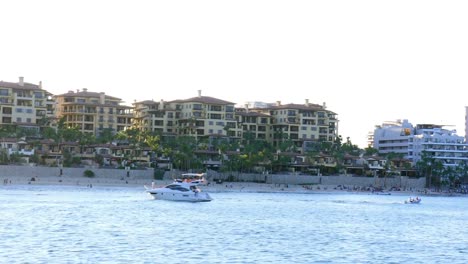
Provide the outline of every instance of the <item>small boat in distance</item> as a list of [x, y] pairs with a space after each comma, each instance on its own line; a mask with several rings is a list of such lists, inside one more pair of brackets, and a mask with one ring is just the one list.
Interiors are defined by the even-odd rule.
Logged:
[[194, 202], [208, 202], [212, 200], [211, 196], [207, 192], [202, 192], [198, 185], [205, 183], [204, 174], [186, 173], [188, 174], [182, 174], [182, 177], [174, 180], [173, 183], [160, 187], [155, 187], [153, 183], [151, 187], [145, 186], [146, 192], [150, 194], [154, 199], [159, 200], [185, 201]]
[[391, 195], [391, 193], [389, 192], [378, 191], [376, 192], [372, 192], [372, 194], [379, 195]]
[[407, 204], [419, 204], [421, 202], [421, 198], [418, 197], [414, 198], [410, 197], [407, 201], [406, 199], [404, 203]]

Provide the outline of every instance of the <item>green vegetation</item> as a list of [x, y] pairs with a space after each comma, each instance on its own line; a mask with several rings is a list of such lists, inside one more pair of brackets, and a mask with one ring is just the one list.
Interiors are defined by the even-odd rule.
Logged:
[[85, 170], [83, 173], [84, 176], [87, 177], [91, 178], [95, 176], [95, 173], [91, 170]]
[[154, 179], [157, 180], [163, 180], [164, 175], [165, 171], [163, 170], [155, 169], [154, 172]]
[[[378, 151], [371, 147], [361, 149], [348, 138], [344, 141], [341, 136], [337, 137], [334, 142], [318, 141], [313, 142], [305, 147], [301, 145], [301, 141], [294, 141], [288, 138], [286, 134], [280, 130], [273, 132], [273, 139], [271, 143], [263, 139], [256, 138], [254, 133], [244, 132], [242, 138], [235, 138], [232, 134], [229, 127], [225, 127], [226, 133], [234, 137], [207, 137], [197, 138], [190, 136], [165, 136], [155, 132], [143, 131], [133, 128], [121, 131], [114, 135], [110, 129], [104, 129], [97, 137], [91, 134], [83, 133], [76, 128], [66, 126], [64, 120], [60, 120], [56, 130], [43, 126], [39, 132], [21, 128], [14, 125], [5, 125], [0, 128], [0, 137], [7, 138], [34, 137], [33, 147], [37, 149], [41, 146], [37, 138], [50, 139], [57, 143], [73, 142], [79, 146], [78, 152], [93, 144], [108, 144], [116, 140], [124, 144], [128, 151], [122, 154], [124, 160], [133, 161], [141, 155], [143, 149], [149, 150], [152, 161], [152, 165], [155, 169], [154, 175], [155, 179], [160, 179], [164, 172], [158, 169], [155, 157], [163, 157], [171, 161], [170, 168], [186, 171], [201, 171], [206, 169], [204, 162], [208, 159], [218, 159], [219, 165], [215, 168], [221, 172], [229, 173], [229, 180], [236, 181], [236, 173], [272, 173], [289, 171], [293, 170], [291, 164], [299, 162], [310, 168], [305, 174], [319, 175], [333, 175], [345, 173], [347, 169], [346, 158], [350, 156], [357, 157], [379, 155]], [[402, 154], [390, 153], [383, 156], [387, 161], [383, 169], [375, 176], [382, 177], [392, 177], [399, 175], [401, 169], [414, 171], [414, 177], [426, 177], [428, 187], [443, 188], [441, 187], [456, 188], [463, 180], [468, 178], [468, 165], [464, 164], [458, 167], [448, 168], [444, 167], [441, 162], [436, 160], [426, 153], [413, 169], [409, 163], [396, 166], [392, 161], [404, 159]], [[60, 162], [65, 167], [71, 167], [80, 165], [82, 161], [80, 156], [74, 155], [64, 148]], [[21, 156], [17, 154], [8, 154], [4, 149], [0, 149], [0, 164], [13, 164], [21, 161]], [[356, 175], [366, 175], [373, 178], [375, 172], [364, 166], [362, 170], [352, 171]], [[36, 153], [30, 157], [30, 162], [46, 165], [45, 156], [38, 156]], [[93, 161], [104, 166], [104, 157], [96, 152]], [[299, 151], [303, 149], [302, 160], [294, 160]], [[90, 177], [94, 176], [93, 172], [88, 170], [85, 176]], [[207, 152], [211, 156], [202, 156]]]

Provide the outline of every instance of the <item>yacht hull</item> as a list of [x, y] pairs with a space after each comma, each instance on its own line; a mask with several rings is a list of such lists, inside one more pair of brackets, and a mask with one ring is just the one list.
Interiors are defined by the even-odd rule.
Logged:
[[178, 201], [199, 202], [208, 202], [212, 200], [211, 196], [207, 193], [182, 193], [170, 192], [166, 192], [162, 190], [148, 190], [147, 192], [156, 200], [165, 200]]

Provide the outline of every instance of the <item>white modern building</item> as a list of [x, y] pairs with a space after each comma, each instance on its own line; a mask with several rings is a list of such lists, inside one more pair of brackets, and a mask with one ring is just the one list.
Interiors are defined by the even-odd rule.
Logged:
[[445, 129], [443, 125], [427, 124], [419, 124], [414, 126], [406, 120], [398, 120], [394, 122], [385, 122], [375, 128], [373, 138], [373, 147], [383, 154], [390, 153], [401, 153], [415, 165], [421, 158], [424, 151], [437, 160], [441, 161], [444, 166], [449, 167], [453, 167], [463, 163], [468, 163], [468, 145], [464, 137], [457, 135], [455, 130]]
[[373, 147], [378, 150], [380, 154], [395, 153], [399, 153], [407, 155], [408, 153], [409, 138], [413, 135], [413, 125], [405, 119], [403, 120], [391, 121], [387, 121], [380, 125], [376, 126], [372, 137]]
[[415, 134], [410, 137], [408, 149], [408, 158], [415, 164], [420, 160], [423, 152], [427, 153], [436, 160], [441, 161], [445, 167], [454, 167], [459, 165], [468, 163], [468, 144], [466, 144], [465, 138], [456, 134], [456, 130], [444, 129], [442, 125], [426, 124], [420, 124], [415, 127]]

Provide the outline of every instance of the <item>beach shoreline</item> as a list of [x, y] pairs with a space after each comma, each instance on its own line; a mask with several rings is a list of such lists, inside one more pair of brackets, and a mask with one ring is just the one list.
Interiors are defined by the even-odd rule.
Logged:
[[[366, 188], [365, 189], [342, 186], [320, 185], [306, 185], [278, 184], [247, 182], [224, 182], [222, 183], [211, 182], [200, 186], [203, 191], [211, 193], [236, 192], [253, 193], [308, 193], [333, 194], [346, 193], [361, 194], [384, 195], [421, 196], [464, 196], [464, 194], [451, 193], [429, 192], [425, 190], [384, 191], [382, 192], [376, 192]], [[3, 182], [2, 186], [32, 185], [75, 186], [82, 188], [107, 187], [118, 187], [141, 188], [143, 192], [146, 186], [163, 186], [173, 182], [170, 180], [155, 180], [146, 178], [126, 177], [97, 177], [45, 176], [37, 177], [39, 176], [15, 176], [13, 177], [0, 177], [0, 181]]]

